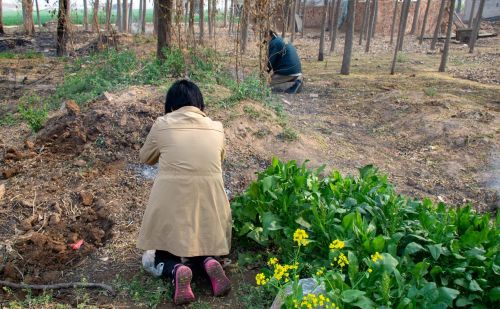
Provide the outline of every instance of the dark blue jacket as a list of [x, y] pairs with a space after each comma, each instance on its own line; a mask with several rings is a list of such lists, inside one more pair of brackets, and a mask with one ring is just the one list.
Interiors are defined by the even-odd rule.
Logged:
[[295, 48], [292, 44], [285, 44], [281, 37], [275, 37], [269, 42], [268, 51], [268, 68], [270, 72], [271, 68], [276, 74], [283, 75], [291, 75], [295, 74], [302, 73], [300, 59]]

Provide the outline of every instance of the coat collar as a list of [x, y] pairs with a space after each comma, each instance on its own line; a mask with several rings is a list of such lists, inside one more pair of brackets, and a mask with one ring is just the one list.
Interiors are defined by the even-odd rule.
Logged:
[[203, 116], [203, 117], [207, 117], [207, 115], [202, 111], [198, 108], [193, 106], [185, 106], [183, 107], [182, 107], [173, 112], [174, 113], [178, 112], [179, 113], [184, 113], [193, 112]]

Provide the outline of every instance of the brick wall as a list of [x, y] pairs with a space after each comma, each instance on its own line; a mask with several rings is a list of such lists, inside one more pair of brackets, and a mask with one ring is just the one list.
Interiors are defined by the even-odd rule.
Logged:
[[[392, 18], [394, 5], [394, 0], [378, 0], [378, 13], [376, 29], [376, 34], [389, 35], [392, 22]], [[323, 6], [310, 6], [306, 8], [304, 22], [306, 28], [320, 28], [322, 15], [324, 10]], [[426, 34], [431, 35], [436, 24], [437, 16], [439, 11], [440, 1], [435, 0], [432, 1], [427, 22], [426, 30]], [[364, 8], [366, 2], [358, 2], [355, 15], [355, 31], [358, 32], [361, 27], [362, 23]], [[418, 33], [420, 33], [427, 4], [427, 0], [421, 0], [417, 25]], [[416, 2], [412, 1], [409, 12], [407, 26], [407, 31], [410, 31], [413, 20]], [[398, 22], [402, 6], [402, 2], [398, 2], [398, 10], [396, 24]], [[447, 21], [446, 13], [442, 20]], [[397, 31], [397, 24], [396, 26], [396, 33]]]

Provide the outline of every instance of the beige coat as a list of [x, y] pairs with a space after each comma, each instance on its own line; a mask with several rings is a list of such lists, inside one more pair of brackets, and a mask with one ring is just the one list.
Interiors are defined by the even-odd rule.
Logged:
[[232, 220], [230, 207], [224, 188], [221, 165], [224, 154], [224, 133], [222, 124], [212, 120], [196, 107], [188, 106], [158, 118], [153, 125], [140, 152], [140, 162], [152, 165], [159, 162], [159, 173], [155, 179], [143, 219], [137, 244], [138, 248], [146, 250], [154, 249], [167, 251], [177, 256], [183, 257], [228, 255], [230, 248]]

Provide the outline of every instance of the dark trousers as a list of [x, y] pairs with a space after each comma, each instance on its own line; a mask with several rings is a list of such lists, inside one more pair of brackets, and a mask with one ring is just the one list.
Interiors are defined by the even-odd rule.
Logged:
[[[156, 250], [155, 257], [155, 263], [154, 261], [155, 266], [163, 262], [164, 264], [163, 271], [163, 275], [167, 276], [171, 279], [173, 279], [173, 272], [175, 265], [180, 264], [181, 262], [181, 258], [170, 253], [171, 252], [160, 250]], [[184, 265], [189, 266], [195, 275], [197, 273], [205, 275], [204, 265], [203, 264], [207, 256], [200, 256], [196, 257], [192, 257], [188, 258], [188, 260]]]

